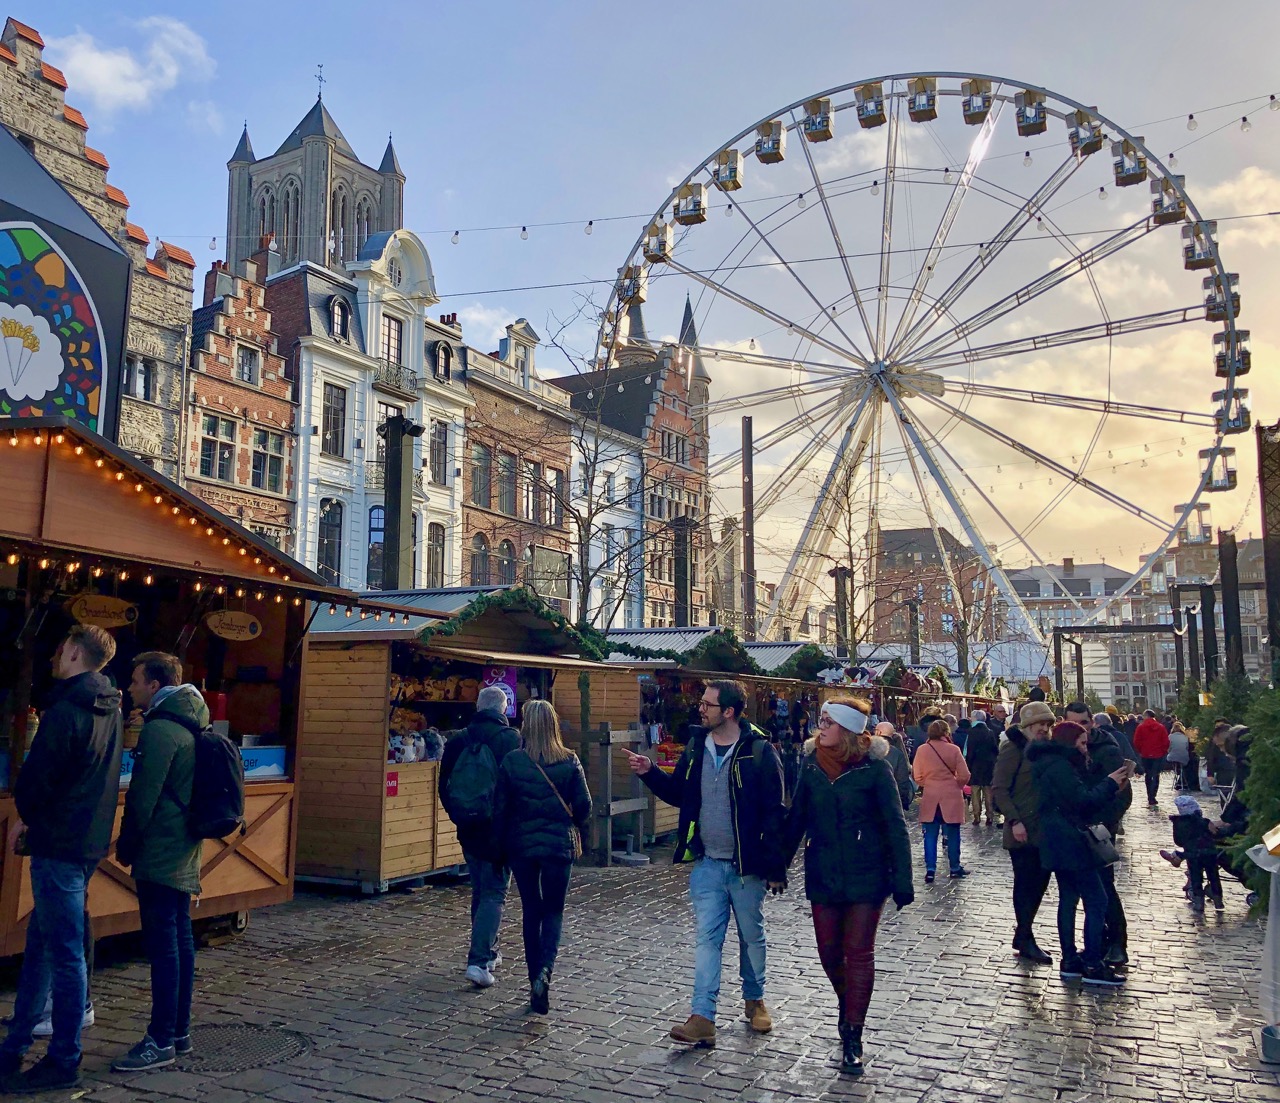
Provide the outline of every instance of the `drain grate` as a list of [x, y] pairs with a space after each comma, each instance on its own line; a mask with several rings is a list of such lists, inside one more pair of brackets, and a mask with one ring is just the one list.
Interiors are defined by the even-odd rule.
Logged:
[[242, 1024], [232, 1025], [197, 1027], [192, 1030], [193, 1052], [187, 1060], [194, 1070], [209, 1072], [237, 1072], [269, 1066], [297, 1058], [309, 1050], [310, 1042], [304, 1034], [285, 1029]]

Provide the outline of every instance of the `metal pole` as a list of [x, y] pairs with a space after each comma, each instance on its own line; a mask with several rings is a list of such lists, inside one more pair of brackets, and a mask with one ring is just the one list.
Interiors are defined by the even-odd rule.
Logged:
[[1083, 642], [1079, 639], [1073, 639], [1076, 669], [1077, 701], [1081, 702], [1085, 701], [1085, 690], [1083, 660]]
[[1280, 422], [1273, 426], [1257, 425], [1256, 430], [1262, 522], [1263, 556], [1267, 609], [1267, 629], [1273, 686], [1280, 686]]
[[907, 602], [909, 617], [909, 635], [911, 664], [915, 666], [921, 663], [921, 641], [919, 607], [919, 600], [912, 599]]
[[754, 491], [753, 464], [754, 455], [752, 417], [748, 415], [742, 417], [742, 483], [743, 505], [743, 585], [744, 635], [746, 640], [753, 641], [757, 638]]
[[403, 415], [394, 415], [376, 429], [385, 441], [384, 476], [384, 533], [381, 590], [399, 590], [402, 585], [413, 588], [413, 558], [412, 538], [413, 438], [422, 435], [423, 427], [415, 424]]
[[1228, 676], [1235, 675], [1243, 678], [1245, 674], [1241, 617], [1237, 543], [1234, 533], [1219, 530], [1218, 537], [1219, 566], [1222, 590], [1223, 636], [1225, 655], [1225, 670]]
[[1202, 674], [1200, 655], [1197, 618], [1199, 611], [1199, 606], [1189, 606], [1184, 609], [1187, 617], [1187, 632], [1191, 675], [1203, 689], [1205, 683]]
[[1062, 651], [1062, 631], [1061, 627], [1054, 627], [1053, 632], [1053, 643], [1056, 691], [1060, 702], [1064, 699], [1064, 681]]
[[1179, 693], [1186, 679], [1184, 648], [1184, 624], [1181, 606], [1175, 605], [1172, 610], [1172, 617], [1175, 630], [1174, 636], [1175, 652], [1175, 676], [1176, 688]]
[[847, 585], [850, 567], [837, 566], [828, 573], [835, 581], [836, 637], [836, 654], [838, 658], [844, 659], [849, 657], [848, 618], [848, 592]]
[[690, 622], [692, 599], [691, 576], [691, 534], [694, 523], [688, 515], [675, 518], [670, 522], [674, 535], [674, 619], [676, 627], [688, 627]]
[[1200, 586], [1201, 632], [1205, 672], [1205, 687], [1219, 679], [1219, 658], [1215, 611], [1216, 597], [1213, 585], [1208, 584]]

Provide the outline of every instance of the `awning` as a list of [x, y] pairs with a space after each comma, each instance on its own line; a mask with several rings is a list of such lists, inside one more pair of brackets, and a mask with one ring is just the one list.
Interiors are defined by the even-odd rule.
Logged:
[[439, 646], [429, 642], [424, 645], [425, 650], [445, 658], [453, 658], [482, 665], [576, 669], [591, 671], [603, 671], [611, 668], [598, 662], [563, 656], [551, 656]]

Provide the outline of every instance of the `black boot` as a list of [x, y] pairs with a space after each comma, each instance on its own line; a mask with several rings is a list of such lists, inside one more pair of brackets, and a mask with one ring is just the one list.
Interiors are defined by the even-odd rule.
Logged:
[[855, 1076], [863, 1074], [864, 1069], [862, 1059], [863, 1050], [862, 1039], [863, 1027], [841, 1022], [842, 1058], [841, 1071]]
[[531, 983], [531, 989], [530, 1008], [533, 1013], [546, 1015], [549, 1011], [549, 990], [551, 979], [551, 971], [550, 967], [544, 967]]

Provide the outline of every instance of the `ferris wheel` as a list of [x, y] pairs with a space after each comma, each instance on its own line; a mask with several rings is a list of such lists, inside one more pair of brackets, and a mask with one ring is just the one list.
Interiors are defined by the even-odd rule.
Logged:
[[976, 73], [906, 73], [859, 81], [806, 97], [771, 113], [723, 142], [672, 189], [626, 257], [602, 320], [597, 364], [608, 365], [629, 342], [628, 319], [644, 301], [649, 331], [676, 330], [682, 309], [697, 327], [679, 326], [684, 355], [701, 358], [712, 379], [710, 399], [699, 412], [710, 426], [709, 470], [717, 512], [734, 516], [743, 506], [740, 417], [752, 416], [758, 574], [779, 578], [771, 607], [761, 613], [761, 638], [780, 638], [814, 599], [832, 565], [845, 557], [853, 510], [874, 573], [876, 534], [895, 525], [928, 527], [941, 548], [944, 528], [979, 555], [1018, 627], [1039, 644], [1045, 639], [1008, 576], [1014, 568], [1045, 571], [1065, 547], [1140, 562], [1124, 585], [1088, 604], [1085, 621], [1104, 619], [1180, 534], [1208, 532], [1204, 494], [1236, 486], [1234, 451], [1224, 439], [1249, 428], [1248, 392], [1237, 383], [1249, 370], [1248, 332], [1238, 329], [1239, 279], [1222, 264], [1216, 223], [1202, 219], [1170, 154], [1163, 162], [1142, 140], [1090, 106], [1026, 82]]

